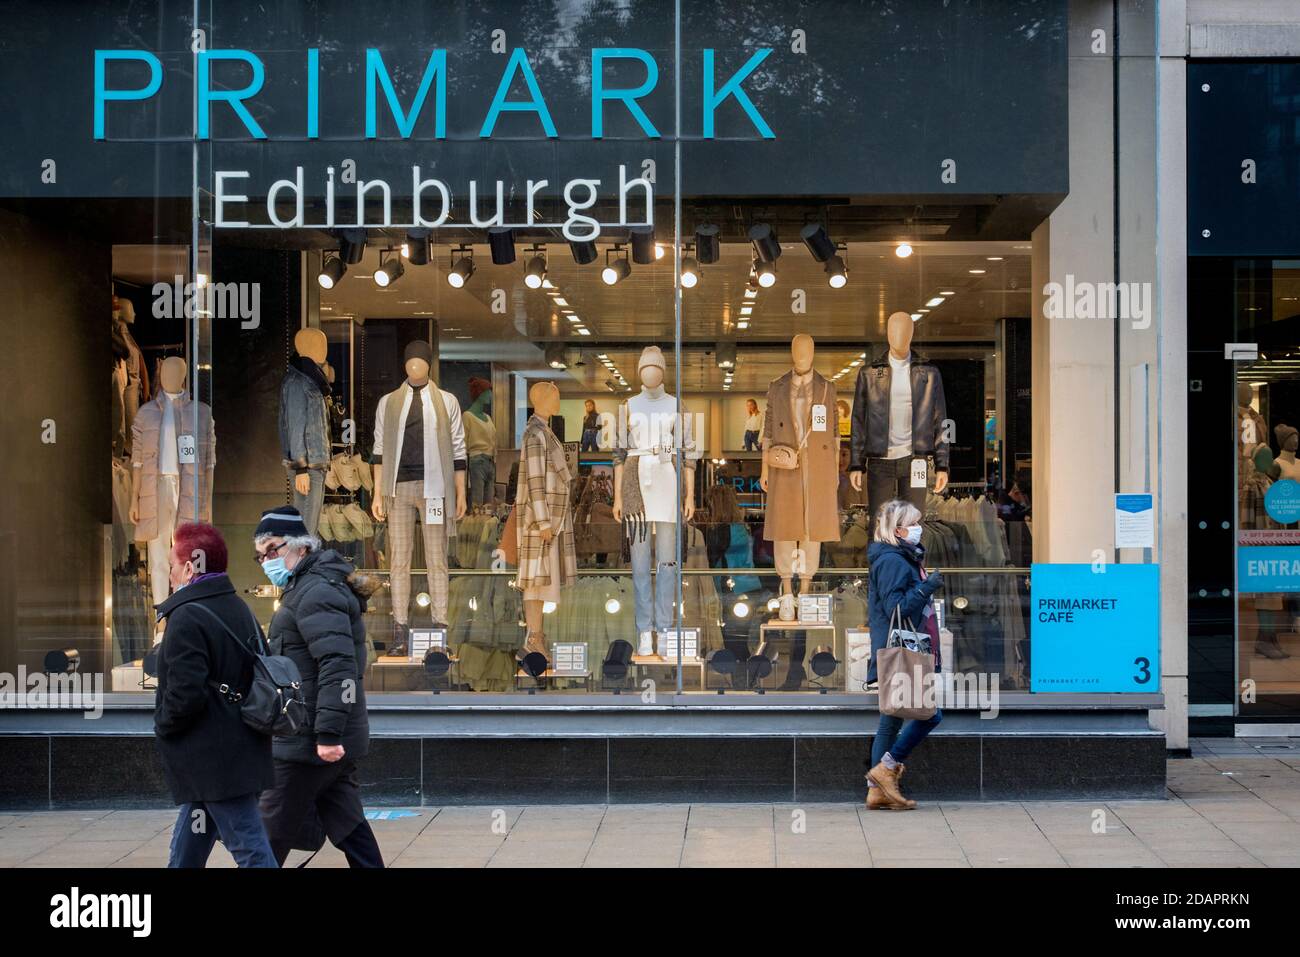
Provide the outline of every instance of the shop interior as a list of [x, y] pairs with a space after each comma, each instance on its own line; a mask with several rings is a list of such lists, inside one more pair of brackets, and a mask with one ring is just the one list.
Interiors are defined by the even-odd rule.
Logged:
[[[329, 459], [309, 500], [320, 540], [384, 582], [365, 616], [373, 650], [366, 680], [371, 692], [432, 694], [634, 692], [646, 677], [689, 694], [861, 693], [865, 687], [868, 483], [856, 488], [849, 472], [854, 393], [860, 371], [883, 359], [893, 341], [889, 316], [905, 312], [911, 349], [934, 363], [944, 387], [949, 460], [945, 487], [937, 491], [933, 457], [923, 493], [927, 560], [946, 574], [940, 614], [948, 670], [994, 672], [1007, 690], [1028, 690], [1027, 583], [1032, 554], [1032, 451], [1030, 445], [1030, 242], [1025, 241], [840, 240], [821, 230], [757, 223], [737, 231], [693, 223], [684, 229], [680, 318], [675, 310], [673, 249], [662, 228], [587, 245], [502, 231], [454, 242], [380, 229], [343, 237], [313, 236], [303, 249], [233, 250], [223, 275], [224, 233], [199, 259], [214, 262], [211, 282], [240, 281], [240, 264], [286, 275], [280, 286], [261, 285], [261, 327], [243, 337], [230, 317], [158, 316], [156, 286], [190, 274], [194, 259], [186, 246], [118, 246], [113, 253], [115, 372], [114, 404], [111, 691], [147, 690], [156, 630], [149, 607], [165, 596], [167, 525], [193, 516], [216, 522], [230, 542], [232, 579], [266, 625], [277, 607], [278, 593], [247, 555], [258, 510], [295, 499], [296, 474], [275, 432], [291, 367], [318, 369]], [[794, 336], [812, 337], [812, 366], [835, 392], [828, 413], [839, 468], [817, 487], [834, 520], [790, 621], [774, 543], [764, 537], [770, 502], [760, 482], [769, 388], [799, 363]], [[445, 578], [425, 557], [441, 540], [376, 510], [377, 446], [380, 405], [408, 379], [411, 344], [428, 344], [428, 380], [454, 397], [466, 442], [466, 514], [445, 547]], [[530, 388], [541, 380], [558, 387], [558, 407], [547, 423], [566, 453], [577, 579], [543, 607], [546, 655], [520, 660], [527, 630], [514, 565], [502, 559], [501, 539], [517, 497], [522, 440], [531, 415]], [[626, 526], [614, 517], [620, 406], [643, 393], [647, 346], [662, 354], [662, 391], [680, 399], [680, 532], [639, 589]], [[198, 446], [175, 470], [176, 504], [142, 502], [133, 433], [151, 470], [165, 430], [147, 410], [163, 391], [182, 404], [182, 435]], [[672, 612], [666, 623], [656, 606], [665, 577]], [[644, 646], [644, 616], [654, 618], [652, 644]], [[409, 566], [396, 557], [406, 542]]]

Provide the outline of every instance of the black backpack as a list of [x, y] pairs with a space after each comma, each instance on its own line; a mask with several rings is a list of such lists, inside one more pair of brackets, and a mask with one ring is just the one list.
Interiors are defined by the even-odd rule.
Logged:
[[[308, 712], [301, 685], [301, 675], [295, 663], [288, 657], [254, 652], [210, 609], [195, 601], [191, 606], [203, 610], [231, 637], [243, 652], [253, 658], [253, 676], [249, 687], [242, 691], [232, 688], [227, 684], [209, 680], [210, 686], [229, 701], [238, 704], [244, 723], [259, 733], [278, 736], [295, 736], [309, 733]], [[259, 625], [256, 643], [258, 648], [264, 647]]]

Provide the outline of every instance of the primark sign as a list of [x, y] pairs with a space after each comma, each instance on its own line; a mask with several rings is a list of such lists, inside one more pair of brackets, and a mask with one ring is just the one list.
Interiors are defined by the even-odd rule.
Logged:
[[232, 229], [359, 226], [558, 226], [571, 238], [592, 236], [596, 215], [626, 225], [648, 222], [665, 196], [759, 200], [763, 197], [907, 197], [941, 194], [961, 203], [1014, 194], [1058, 201], [1068, 190], [1066, 0], [832, 0], [806, 5], [773, 0], [652, 0], [526, 5], [510, 0], [395, 1], [363, 8], [343, 0], [223, 3], [22, 0], [7, 6], [6, 28], [11, 36], [40, 36], [40, 44], [15, 44], [0, 62], [0, 101], [9, 116], [29, 116], [33, 90], [53, 123], [20, 123], [8, 132], [0, 164], [0, 197], [201, 199], [204, 217]]

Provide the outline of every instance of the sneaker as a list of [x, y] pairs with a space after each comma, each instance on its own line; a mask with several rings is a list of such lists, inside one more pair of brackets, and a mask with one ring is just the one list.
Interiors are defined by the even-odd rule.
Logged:
[[655, 654], [654, 650], [653, 635], [651, 631], [645, 631], [640, 633], [637, 654], [641, 657], [649, 657]]

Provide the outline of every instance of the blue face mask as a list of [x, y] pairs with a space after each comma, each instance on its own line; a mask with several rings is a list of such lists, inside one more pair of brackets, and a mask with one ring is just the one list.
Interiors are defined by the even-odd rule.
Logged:
[[906, 527], [906, 541], [914, 546], [920, 544], [922, 538], [923, 528], [920, 524]]
[[291, 576], [292, 572], [286, 568], [283, 557], [275, 557], [262, 563], [262, 571], [275, 587], [283, 587]]

